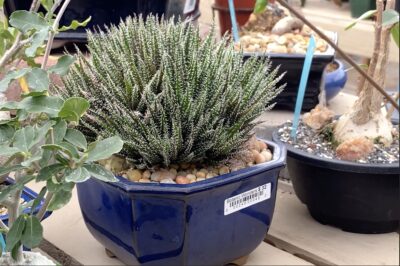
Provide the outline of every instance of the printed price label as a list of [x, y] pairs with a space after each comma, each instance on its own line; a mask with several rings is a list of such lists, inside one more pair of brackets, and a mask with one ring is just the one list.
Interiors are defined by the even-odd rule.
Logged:
[[196, 4], [196, 0], [186, 0], [184, 8], [183, 13], [186, 14], [193, 12], [195, 9]]
[[241, 210], [245, 208], [266, 200], [271, 197], [271, 183], [267, 183], [267, 184], [260, 186], [248, 191], [244, 192], [233, 197], [229, 198], [224, 201], [224, 215], [228, 215], [237, 211]]

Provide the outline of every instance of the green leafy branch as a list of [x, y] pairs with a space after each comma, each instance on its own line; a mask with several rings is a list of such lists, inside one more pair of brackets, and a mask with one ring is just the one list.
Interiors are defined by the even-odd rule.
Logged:
[[[388, 9], [383, 11], [382, 16], [382, 26], [385, 27], [391, 27], [391, 34], [393, 39], [398, 47], [400, 47], [399, 20], [399, 13], [395, 10], [391, 9]], [[378, 10], [369, 10], [363, 14], [347, 26], [346, 26], [345, 30], [347, 30], [353, 28], [356, 24], [362, 20], [368, 19], [376, 15], [377, 11]]]
[[[0, 204], [7, 207], [9, 218], [8, 225], [0, 222], [1, 232], [6, 234], [6, 251], [11, 252], [12, 258], [19, 264], [22, 258], [22, 245], [31, 248], [37, 247], [42, 239], [43, 230], [40, 223], [47, 210], [56, 210], [68, 203], [72, 196], [72, 190], [76, 183], [84, 182], [91, 177], [106, 181], [117, 181], [112, 173], [96, 163], [97, 160], [105, 159], [122, 150], [123, 142], [119, 137], [112, 136], [88, 144], [84, 135], [76, 129], [82, 117], [89, 108], [89, 102], [81, 97], [62, 98], [58, 96], [49, 95], [50, 74], [65, 76], [76, 59], [68, 54], [60, 57], [55, 65], [46, 67], [54, 38], [58, 32], [84, 26], [89, 22], [90, 18], [82, 22], [73, 21], [70, 26], [59, 27], [59, 22], [70, 0], [33, 0], [30, 10], [19, 10], [12, 13], [8, 19], [0, 17], [0, 70], [4, 76], [0, 83], [0, 93], [6, 92], [12, 82], [17, 81], [22, 89], [21, 101], [0, 103], [0, 111], [9, 111], [12, 115], [10, 119], [0, 121], [0, 155], [6, 159], [0, 166], [0, 179], [2, 183], [0, 189]], [[20, 198], [24, 185], [32, 181], [41, 182], [45, 184], [36, 199], [26, 204], [20, 205]], [[43, 14], [37, 12], [41, 4], [47, 12]], [[40, 65], [35, 62], [36, 57], [44, 55]], [[8, 176], [14, 176], [14, 182], [4, 182]], [[24, 69], [18, 67], [23, 60], [28, 64]], [[0, 0], [1, 9], [4, 3]], [[58, 14], [54, 12], [59, 8]]]

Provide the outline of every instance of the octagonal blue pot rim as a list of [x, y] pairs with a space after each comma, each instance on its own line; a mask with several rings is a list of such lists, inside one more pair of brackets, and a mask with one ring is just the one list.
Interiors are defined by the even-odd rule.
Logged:
[[208, 189], [225, 185], [236, 181], [251, 176], [273, 169], [280, 169], [286, 165], [286, 149], [285, 145], [262, 139], [258, 139], [265, 142], [272, 151], [273, 157], [271, 161], [245, 168], [237, 171], [201, 181], [184, 185], [176, 184], [154, 183], [143, 183], [133, 182], [121, 176], [116, 176], [119, 181], [106, 183], [107, 184], [128, 193], [130, 192], [141, 193], [155, 192], [155, 191], [166, 194], [172, 193], [177, 194], [189, 194]]

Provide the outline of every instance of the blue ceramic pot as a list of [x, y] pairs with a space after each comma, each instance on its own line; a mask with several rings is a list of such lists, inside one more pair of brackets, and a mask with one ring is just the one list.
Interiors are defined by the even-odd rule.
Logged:
[[342, 62], [338, 60], [333, 61], [337, 64], [338, 64], [338, 68], [334, 71], [330, 72], [325, 71], [324, 78], [326, 96], [326, 100], [328, 101], [335, 97], [343, 88], [345, 84], [347, 81], [347, 73], [344, 68], [344, 66]]
[[[186, 185], [150, 183], [134, 183], [121, 177], [117, 183], [106, 183], [93, 178], [84, 183], [78, 184], [78, 197], [84, 220], [90, 232], [103, 246], [114, 254], [123, 262], [130, 265], [222, 265], [249, 254], [263, 241], [271, 223], [275, 204], [278, 173], [285, 166], [286, 151], [283, 145], [266, 142], [273, 151], [272, 161], [206, 180]], [[243, 206], [242, 210], [234, 206]], [[245, 205], [250, 200], [253, 204]]]

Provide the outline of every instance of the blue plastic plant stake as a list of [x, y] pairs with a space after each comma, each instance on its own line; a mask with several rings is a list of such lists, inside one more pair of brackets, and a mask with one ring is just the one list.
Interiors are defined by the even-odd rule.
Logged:
[[230, 15], [232, 27], [232, 31], [234, 42], [239, 42], [239, 35], [237, 25], [236, 17], [235, 13], [235, 9], [234, 5], [233, 0], [229, 0], [229, 5]]
[[6, 244], [2, 233], [0, 233], [0, 245], [2, 250], [5, 251], [6, 249]]
[[303, 67], [300, 83], [296, 101], [295, 110], [292, 128], [291, 135], [291, 137], [294, 141], [296, 138], [296, 134], [299, 122], [302, 107], [306, 88], [309, 75], [312, 62], [313, 58], [313, 54], [315, 49], [315, 40], [313, 35], [311, 35], [311, 36], [307, 50]]

